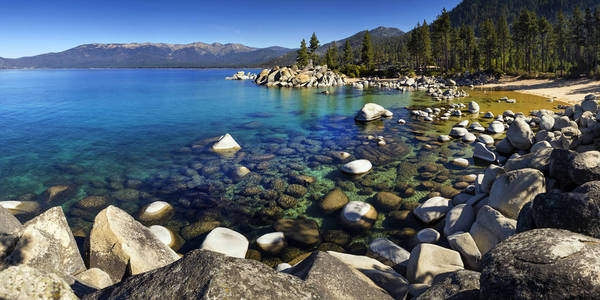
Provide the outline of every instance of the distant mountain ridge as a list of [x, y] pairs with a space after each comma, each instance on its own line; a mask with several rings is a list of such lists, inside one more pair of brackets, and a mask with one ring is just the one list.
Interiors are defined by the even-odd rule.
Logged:
[[171, 67], [224, 67], [233, 66], [238, 67], [253, 66], [293, 50], [282, 47], [255, 48], [239, 44], [230, 43], [226, 44], [216, 43], [209, 44], [197, 42], [188, 44], [144, 43], [134, 43], [120, 44], [116, 43], [104, 44], [85, 44], [60, 52], [13, 59], [0, 58], [0, 68], [85, 68], [104, 67], [108, 68]]

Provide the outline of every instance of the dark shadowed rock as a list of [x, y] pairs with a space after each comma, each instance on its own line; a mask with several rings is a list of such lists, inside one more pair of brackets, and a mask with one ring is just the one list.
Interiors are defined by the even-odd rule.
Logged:
[[568, 172], [571, 181], [577, 184], [583, 184], [583, 183], [600, 179], [600, 151], [588, 151], [581, 153], [574, 153], [569, 165]]
[[590, 237], [564, 230], [554, 229], [535, 229], [512, 236], [501, 243], [484, 256], [482, 263], [483, 269], [480, 279], [481, 289], [480, 288], [481, 299], [598, 299], [600, 295], [600, 267], [600, 240]]
[[480, 286], [479, 281], [480, 273], [478, 272], [466, 270], [459, 270], [459, 271], [451, 273], [442, 274], [435, 277], [430, 288], [418, 297], [416, 298], [419, 300], [440, 299], [471, 300], [469, 299], [478, 300], [479, 298], [479, 288]]
[[10, 253], [19, 239], [20, 233], [23, 228], [22, 224], [8, 210], [1, 206], [0, 207], [0, 259], [4, 258], [4, 257]]
[[549, 176], [557, 180], [561, 187], [566, 187], [570, 185], [571, 181], [568, 170], [570, 163], [572, 157], [574, 152], [567, 150], [558, 149], [554, 149], [551, 154], [550, 159], [549, 172]]
[[266, 265], [256, 261], [230, 257], [214, 252], [202, 250], [194, 250], [175, 263], [149, 272], [130, 277], [120, 283], [84, 297], [84, 299], [319, 299], [318, 292], [300, 279], [292, 275], [277, 272]]
[[532, 207], [533, 201], [526, 203], [522, 208], [517, 218], [517, 224], [515, 232], [518, 233], [524, 232], [532, 229], [536, 228], [535, 225], [533, 218], [533, 214]]
[[294, 243], [299, 244], [303, 246], [312, 246], [320, 241], [320, 235], [318, 225], [315, 221], [309, 219], [299, 218], [294, 219], [281, 219], [276, 222], [273, 226], [276, 231], [283, 232], [286, 238], [290, 241]]
[[536, 228], [553, 228], [564, 229], [598, 238], [600, 237], [600, 198], [590, 196], [586, 194], [576, 193], [546, 193], [538, 195], [534, 200], [532, 207], [532, 216]]
[[359, 271], [347, 265], [333, 256], [325, 252], [315, 251], [310, 256], [287, 271], [286, 272], [302, 279], [307, 283], [315, 287], [321, 296], [325, 299], [392, 299], [392, 297], [379, 287], [370, 279], [365, 275]]

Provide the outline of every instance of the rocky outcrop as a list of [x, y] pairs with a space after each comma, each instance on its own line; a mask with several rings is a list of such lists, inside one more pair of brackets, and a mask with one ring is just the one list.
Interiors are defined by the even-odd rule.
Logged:
[[437, 275], [464, 269], [464, 266], [459, 253], [453, 250], [431, 244], [424, 243], [416, 246], [411, 252], [407, 268], [407, 274], [408, 280], [412, 283], [421, 283], [430, 284]]
[[84, 299], [123, 299], [127, 298], [142, 299], [320, 299], [318, 291], [310, 285], [295, 276], [278, 272], [257, 261], [230, 257], [214, 252], [203, 250], [195, 250], [190, 252], [177, 262], [161, 268], [127, 278], [120, 283], [86, 296]]
[[118, 282], [127, 274], [138, 274], [162, 267], [175, 261], [180, 258], [173, 250], [163, 243], [147, 228], [134, 219], [124, 211], [114, 206], [110, 206], [102, 210], [96, 217], [89, 238], [89, 267], [94, 268], [99, 268], [109, 274], [113, 282]]
[[79, 299], [74, 293], [67, 282], [59, 276], [51, 272], [42, 271], [27, 265], [19, 265], [10, 267], [0, 272], [0, 299], [46, 299], [50, 300], [59, 299], [64, 300], [75, 299]]
[[256, 80], [257, 76], [258, 75], [250, 72], [246, 73], [243, 72], [245, 71], [239, 71], [230, 77], [225, 77], [226, 80]]
[[600, 283], [598, 279], [600, 275], [600, 240], [590, 237], [564, 230], [552, 229], [535, 229], [512, 236], [485, 255], [482, 262], [483, 268], [480, 279], [481, 289], [481, 299], [595, 299], [600, 298]]
[[0, 206], [0, 259], [4, 258], [7, 255], [12, 251], [20, 236], [23, 229], [23, 225], [19, 222], [17, 218], [12, 215], [8, 210]]
[[86, 270], [84, 263], [70, 228], [61, 207], [54, 207], [24, 224], [20, 238], [11, 254], [6, 257], [5, 263], [9, 265], [19, 265], [24, 264], [44, 271], [53, 272], [65, 278]]
[[300, 71], [296, 66], [288, 67], [275, 67], [271, 69], [265, 69], [259, 73], [255, 81], [256, 84], [271, 87], [293, 87], [297, 88], [304, 87], [309, 87], [322, 88], [336, 86], [341, 86], [346, 84], [346, 76], [329, 70], [325, 64], [324, 66], [308, 67]]
[[508, 172], [498, 177], [493, 184], [490, 193], [490, 206], [499, 211], [505, 216], [514, 219], [516, 219], [523, 205], [532, 200], [537, 195], [546, 191], [544, 174], [537, 169], [520, 169]]
[[480, 284], [479, 279], [481, 273], [467, 270], [458, 270], [460, 271], [450, 273], [442, 274], [435, 277], [430, 288], [416, 298], [417, 300], [440, 299], [451, 299], [474, 300], [479, 300], [479, 292]]
[[380, 105], [373, 103], [368, 103], [363, 106], [361, 110], [356, 113], [355, 119], [356, 121], [367, 122], [377, 120], [385, 116], [386, 112], [386, 109]]
[[333, 256], [325, 252], [315, 251], [308, 257], [286, 272], [296, 276], [303, 280], [309, 285], [314, 286], [323, 299], [393, 299], [389, 294], [379, 287], [370, 279], [365, 275], [359, 271], [349, 266]]

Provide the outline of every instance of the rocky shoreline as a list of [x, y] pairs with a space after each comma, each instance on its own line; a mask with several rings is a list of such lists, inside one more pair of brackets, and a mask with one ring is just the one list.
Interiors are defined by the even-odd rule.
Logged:
[[[369, 230], [383, 211], [400, 220], [414, 219], [426, 227], [412, 234], [412, 247], [402, 246], [387, 238], [370, 239], [365, 254], [344, 254], [344, 232], [322, 232], [316, 222], [302, 218], [278, 218], [270, 230], [251, 240], [243, 234], [209, 220], [176, 233], [164, 224], [173, 216], [174, 208], [168, 202], [153, 200], [133, 215], [113, 205], [105, 206], [102, 199], [86, 199], [85, 204], [98, 207], [90, 233], [83, 241], [74, 235], [60, 206], [52, 207], [37, 215], [41, 208], [35, 201], [4, 201], [0, 207], [0, 298], [38, 298], [46, 299], [167, 298], [270, 299], [274, 298], [329, 299], [445, 299], [451, 297], [466, 299], [506, 298], [535, 299], [542, 297], [564, 299], [600, 297], [599, 271], [600, 235], [598, 202], [600, 185], [600, 127], [596, 97], [590, 94], [581, 104], [566, 107], [560, 112], [537, 110], [526, 114], [508, 110], [498, 116], [481, 112], [479, 103], [459, 103], [413, 110], [411, 122], [446, 122], [451, 117], [465, 117], [445, 135], [439, 136], [439, 144], [458, 141], [472, 147], [474, 162], [488, 166], [482, 173], [467, 175], [454, 186], [463, 192], [433, 192], [421, 203], [409, 209], [394, 192], [378, 192], [372, 202], [350, 201], [342, 189], [333, 189], [319, 200], [319, 209], [336, 216], [347, 231]], [[361, 178], [380, 165], [377, 153], [365, 159], [351, 159], [352, 153], [337, 152], [332, 154], [343, 162], [339, 171]], [[314, 245], [326, 240], [319, 248], [276, 264], [275, 269], [254, 260], [257, 256], [280, 252], [288, 245]], [[395, 114], [376, 104], [368, 103], [356, 114], [355, 121], [366, 126]], [[227, 134], [209, 144], [212, 151], [230, 156], [243, 148], [232, 136]], [[286, 189], [287, 195], [303, 195], [315, 178], [298, 176]], [[183, 244], [180, 235], [189, 232], [202, 242], [182, 257], [177, 253]], [[72, 186], [55, 186], [42, 195], [51, 203], [73, 192]], [[370, 138], [381, 150], [395, 146], [392, 140], [376, 136]], [[231, 170], [233, 177], [242, 178], [252, 174], [247, 167], [239, 166]], [[449, 159], [449, 166], [460, 169], [469, 166], [469, 159]], [[438, 171], [424, 166], [420, 176], [431, 178]], [[13, 216], [27, 213], [35, 217], [23, 224]], [[407, 120], [398, 120], [398, 126], [404, 126]]]

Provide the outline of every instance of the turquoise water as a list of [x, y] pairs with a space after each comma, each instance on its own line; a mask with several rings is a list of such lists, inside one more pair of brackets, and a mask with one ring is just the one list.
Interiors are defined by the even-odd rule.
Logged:
[[[431, 99], [419, 92], [405, 94], [395, 90], [358, 90], [347, 87], [331, 88], [328, 95], [321, 94], [323, 89], [264, 88], [247, 81], [228, 81], [223, 79], [239, 70], [125, 69], [117, 70], [0, 70], [0, 200], [37, 199], [45, 206], [62, 204], [75, 234], [79, 236], [87, 234], [97, 210], [85, 211], [77, 207], [77, 202], [88, 196], [102, 196], [133, 215], [145, 204], [158, 200], [170, 201], [177, 213], [165, 226], [184, 236], [185, 228], [198, 221], [213, 220], [242, 232], [251, 239], [263, 232], [272, 231], [271, 224], [279, 218], [303, 216], [316, 220], [322, 233], [332, 229], [343, 229], [335, 215], [323, 215], [317, 204], [332, 188], [341, 187], [351, 199], [372, 202], [376, 192], [386, 191], [401, 195], [406, 202], [400, 209], [411, 209], [410, 203], [421, 201], [433, 192], [442, 192], [474, 169], [454, 170], [448, 162], [452, 157], [470, 157], [469, 148], [458, 141], [441, 146], [435, 142], [438, 133], [447, 133], [447, 125], [411, 122], [406, 106], [433, 105]], [[376, 165], [372, 173], [360, 178], [352, 178], [338, 172], [342, 163], [331, 158], [331, 151], [348, 151], [355, 158], [368, 158]], [[370, 231], [351, 234], [356, 244], [378, 236], [397, 237], [402, 227], [418, 228], [425, 225], [412, 222], [398, 225], [389, 220], [387, 211], [381, 210], [376, 225]], [[353, 115], [367, 102], [375, 102], [394, 112], [394, 118], [363, 125], [354, 122]], [[210, 139], [230, 132], [243, 148], [233, 156], [221, 156], [209, 150]], [[58, 203], [46, 204], [42, 198], [44, 190], [55, 185], [69, 185], [76, 191]], [[248, 167], [253, 172], [241, 180], [231, 175], [232, 168], [240, 165]], [[383, 135], [388, 145], [380, 147], [366, 135]], [[312, 176], [314, 183], [310, 184], [298, 179], [300, 175]], [[406, 126], [397, 125], [398, 117], [410, 120]]]

